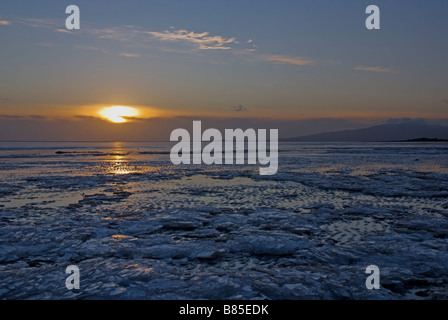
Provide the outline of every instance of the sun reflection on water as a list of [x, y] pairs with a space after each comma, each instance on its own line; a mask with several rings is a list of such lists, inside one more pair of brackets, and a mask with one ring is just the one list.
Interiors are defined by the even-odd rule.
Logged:
[[123, 154], [113, 154], [112, 157], [110, 161], [111, 163], [108, 172], [116, 175], [125, 175], [134, 172], [128, 165], [128, 161]]

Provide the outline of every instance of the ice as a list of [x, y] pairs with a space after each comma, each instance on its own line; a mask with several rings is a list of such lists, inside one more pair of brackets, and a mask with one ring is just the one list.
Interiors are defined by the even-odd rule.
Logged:
[[[406, 147], [375, 145], [292, 145], [281, 146], [279, 173], [273, 176], [259, 176], [257, 168], [249, 166], [172, 166], [166, 149], [134, 151], [64, 149], [60, 145], [44, 154], [24, 157], [17, 150], [16, 157], [0, 157], [0, 299], [447, 299], [448, 277], [448, 164], [447, 149], [441, 145]], [[365, 288], [365, 268], [373, 263], [381, 269], [381, 289], [370, 291]], [[65, 288], [65, 267], [76, 264], [81, 271], [81, 289], [72, 291]]]
[[[178, 230], [191, 231], [201, 227], [202, 225], [201, 223], [197, 221], [179, 220], [179, 218], [173, 217], [171, 218], [163, 218], [160, 220], [163, 226], [163, 228], [170, 230]], [[193, 219], [195, 218], [191, 218], [189, 219]]]
[[165, 259], [178, 258], [182, 258], [188, 256], [189, 254], [188, 248], [183, 247], [183, 248], [178, 245], [168, 244], [164, 244], [160, 245], [157, 245], [147, 248], [141, 250], [143, 258]]
[[311, 245], [307, 240], [297, 240], [287, 236], [277, 235], [263, 236], [265, 235], [252, 235], [250, 236], [242, 237], [238, 238], [232, 246], [231, 245], [232, 251], [238, 251], [247, 252], [253, 255], [259, 256], [268, 255], [280, 256], [293, 255], [296, 251], [309, 248]]

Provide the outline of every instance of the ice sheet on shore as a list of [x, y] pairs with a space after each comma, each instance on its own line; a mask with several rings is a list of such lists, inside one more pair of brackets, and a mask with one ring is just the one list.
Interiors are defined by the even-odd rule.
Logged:
[[[405, 149], [394, 152], [373, 147], [324, 149], [313, 153], [289, 146], [282, 154], [280, 173], [271, 177], [260, 177], [255, 168], [247, 166], [224, 167], [218, 166], [175, 167], [165, 160], [143, 161], [139, 158], [101, 159], [74, 159], [65, 163], [49, 161], [47, 157], [14, 165], [6, 159], [0, 191], [0, 299], [287, 299], [448, 299], [448, 244], [447, 163], [446, 150]], [[65, 289], [65, 267], [76, 264], [81, 271], [81, 291]], [[373, 263], [381, 269], [381, 290], [367, 290], [365, 268]]]

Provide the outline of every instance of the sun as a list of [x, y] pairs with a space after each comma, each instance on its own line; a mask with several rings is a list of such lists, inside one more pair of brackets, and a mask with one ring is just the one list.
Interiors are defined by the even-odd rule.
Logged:
[[135, 117], [139, 115], [140, 113], [136, 108], [124, 106], [113, 106], [109, 107], [106, 107], [101, 109], [98, 113], [100, 116], [106, 119], [111, 122], [116, 123], [124, 123], [129, 121], [128, 118]]

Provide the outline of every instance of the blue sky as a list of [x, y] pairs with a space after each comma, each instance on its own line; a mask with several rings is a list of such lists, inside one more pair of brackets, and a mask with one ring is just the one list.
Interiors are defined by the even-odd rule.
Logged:
[[[448, 31], [448, 2], [443, 0], [371, 1], [348, 0], [280, 1], [209, 0], [205, 1], [143, 1], [138, 0], [124, 1], [0, 1], [0, 37], [2, 45], [0, 52], [0, 115], [60, 117], [93, 116], [101, 106], [124, 105], [137, 106], [149, 117], [167, 117], [186, 116], [297, 119], [335, 118], [380, 119], [408, 117], [439, 118], [446, 116], [448, 93], [447, 35]], [[81, 30], [65, 30], [65, 7], [71, 4], [79, 5], [81, 13]], [[365, 27], [365, 8], [372, 3], [381, 9], [381, 29], [369, 31]]]

